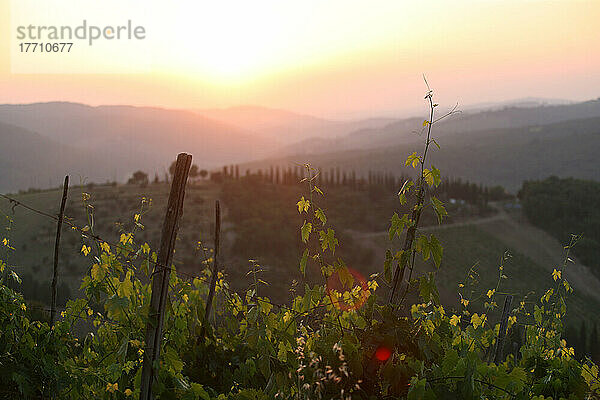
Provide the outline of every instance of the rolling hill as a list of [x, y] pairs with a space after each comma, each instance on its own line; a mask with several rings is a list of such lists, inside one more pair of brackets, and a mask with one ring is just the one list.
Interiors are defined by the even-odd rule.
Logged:
[[[227, 162], [238, 162], [264, 157], [272, 153], [276, 147], [271, 142], [258, 135], [191, 112], [153, 108], [122, 106], [106, 106], [92, 107], [80, 104], [56, 102], [21, 105], [0, 105], [0, 121], [37, 133], [39, 137], [79, 150], [83, 154], [94, 154], [95, 158], [103, 161], [111, 174], [101, 174], [101, 182], [108, 179], [123, 181], [135, 170], [142, 169], [152, 174], [156, 172], [162, 174], [179, 151], [185, 151], [194, 154], [194, 162], [203, 168], [208, 168]], [[30, 163], [34, 170], [46, 167], [34, 157], [29, 157], [30, 153], [23, 151], [18, 155]], [[64, 170], [67, 164], [66, 159], [58, 158], [54, 169]], [[19, 189], [28, 186], [27, 182], [15, 178], [14, 182]], [[5, 158], [5, 148], [0, 148], [0, 158]], [[39, 184], [46, 188], [47, 181]]]
[[[421, 148], [422, 136], [413, 132], [422, 125], [422, 117], [397, 120], [381, 118], [342, 122], [261, 107], [247, 106], [216, 110], [188, 111], [126, 106], [89, 106], [75, 103], [54, 102], [22, 105], [0, 105], [0, 118], [3, 136], [21, 137], [25, 147], [17, 148], [15, 143], [0, 147], [0, 158], [11, 173], [0, 180], [0, 191], [23, 189], [34, 186], [42, 188], [59, 185], [66, 170], [100, 183], [108, 180], [124, 182], [137, 169], [162, 176], [177, 153], [183, 151], [192, 153], [196, 164], [202, 168], [216, 168], [223, 164], [246, 163], [251, 167], [309, 161], [323, 167], [338, 166], [366, 174], [368, 170], [401, 172], [403, 158]], [[600, 99], [581, 103], [497, 108], [467, 112], [442, 121], [436, 126], [435, 135], [446, 151], [432, 154], [432, 161], [448, 175], [490, 185], [500, 184], [511, 190], [518, 188], [524, 179], [537, 179], [552, 175], [597, 179], [598, 126], [600, 121]], [[27, 167], [11, 168], [23, 164]]]
[[23, 128], [0, 122], [0, 184], [0, 191], [14, 191], [27, 188], [37, 188], [57, 185], [65, 174], [70, 174], [73, 182], [78, 182], [78, 176], [87, 177], [96, 181], [103, 181], [114, 174], [111, 163], [101, 159], [92, 152], [73, 147], [48, 138]]
[[[452, 134], [436, 130], [433, 134], [444, 151], [438, 151], [434, 146], [430, 160], [446, 176], [458, 177], [490, 186], [501, 185], [513, 192], [519, 188], [524, 180], [545, 178], [552, 175], [597, 180], [600, 176], [600, 160], [597, 156], [600, 151], [600, 118], [580, 119], [549, 124], [505, 129], [493, 129]], [[422, 152], [422, 143], [407, 142], [393, 146], [356, 150], [338, 151], [327, 153], [299, 154], [251, 163], [242, 167], [252, 169], [265, 168], [271, 165], [290, 165], [310, 162], [312, 165], [325, 168], [338, 167], [343, 170], [354, 170], [359, 174], [366, 175], [369, 170], [393, 172], [397, 175], [411, 173], [404, 165], [404, 161], [408, 155], [415, 151]], [[420, 141], [424, 140], [422, 136], [415, 136]]]
[[[208, 180], [187, 187], [183, 216], [177, 241], [174, 262], [179, 272], [200, 275], [203, 268], [197, 242], [210, 247], [213, 240], [214, 201], [220, 198], [224, 218], [222, 252], [223, 267], [233, 287], [238, 289], [247, 288], [252, 278], [247, 276], [249, 258], [260, 261], [262, 268], [261, 277], [271, 284], [260, 289], [270, 297], [282, 301], [287, 300], [292, 279], [298, 279], [299, 230], [302, 220], [295, 203], [302, 188], [288, 185], [271, 185], [245, 186], [241, 183], [217, 184]], [[490, 217], [468, 216], [454, 223], [447, 220], [443, 224], [423, 225], [422, 232], [436, 234], [445, 249], [437, 280], [444, 305], [456, 306], [456, 289], [471, 267], [476, 265], [481, 278], [479, 289], [485, 291], [496, 283], [499, 258], [508, 250], [513, 256], [506, 266], [507, 279], [501, 289], [513, 293], [519, 298], [534, 290], [538, 298], [552, 282], [552, 270], [564, 257], [562, 244], [543, 231], [529, 224], [518, 210], [510, 209], [510, 215], [498, 204], [499, 212]], [[131, 230], [142, 197], [152, 198], [152, 206], [143, 217], [144, 229], [136, 232], [137, 243], [148, 242], [154, 249], [159, 245], [162, 219], [166, 210], [169, 186], [161, 183], [141, 187], [137, 185], [97, 186], [93, 188], [72, 188], [66, 211], [70, 221], [80, 227], [86, 224], [86, 213], [79, 194], [81, 189], [91, 194], [90, 202], [94, 207], [94, 233], [109, 241], [118, 241], [121, 226]], [[350, 197], [348, 191], [337, 186], [325, 189], [329, 207], [322, 203], [340, 241], [340, 248], [335, 252], [365, 276], [381, 271], [386, 249], [390, 248], [387, 231], [362, 231], [365, 224], [348, 213], [380, 215], [372, 210], [382, 206], [382, 199], [370, 200], [368, 194], [355, 192]], [[11, 243], [14, 247], [10, 260], [24, 280], [24, 287], [35, 288], [34, 281], [42, 286], [43, 294], [27, 292], [46, 304], [48, 300], [55, 230], [55, 222], [17, 206], [12, 217]], [[576, 291], [569, 303], [569, 321], [596, 321], [600, 295], [597, 289], [600, 283], [588, 267], [575, 260], [564, 273]], [[81, 253], [82, 239], [80, 232], [65, 228], [61, 244], [60, 283], [69, 287], [71, 296], [79, 297], [78, 288], [91, 260]], [[18, 200], [49, 213], [55, 213], [61, 198], [60, 189], [15, 195]], [[0, 199], [0, 211], [8, 212], [12, 205], [4, 199]], [[418, 273], [432, 268], [418, 261]], [[316, 278], [318, 271], [310, 270], [309, 277]], [[385, 226], [388, 215], [379, 218]], [[401, 245], [400, 239], [395, 239], [395, 248]], [[242, 250], [239, 243], [250, 244]], [[389, 199], [395, 198], [394, 192], [389, 192]], [[450, 210], [452, 218], [459, 211]], [[266, 229], [256, 230], [257, 224]]]
[[[574, 120], [600, 117], [600, 99], [572, 104], [529, 106], [507, 106], [500, 109], [496, 109], [465, 112], [440, 121], [436, 126], [436, 136], [441, 137], [457, 137], [476, 132], [486, 133], [501, 129], [507, 129], [547, 125]], [[380, 128], [367, 128], [355, 131], [343, 137], [331, 138], [321, 138], [317, 140], [306, 140], [286, 148], [286, 153], [293, 154], [327, 153], [333, 151], [363, 149], [374, 149], [409, 143], [419, 143], [423, 140], [419, 133], [424, 117], [415, 117], [396, 121]], [[438, 116], [443, 115], [444, 111], [438, 110]]]
[[277, 144], [284, 145], [310, 138], [320, 137], [329, 139], [343, 136], [358, 130], [376, 128], [382, 128], [396, 120], [389, 118], [373, 118], [351, 121], [335, 121], [283, 110], [254, 106], [239, 106], [222, 109], [216, 109], [198, 110], [197, 112], [209, 118], [221, 121], [239, 128], [255, 132], [272, 140]]

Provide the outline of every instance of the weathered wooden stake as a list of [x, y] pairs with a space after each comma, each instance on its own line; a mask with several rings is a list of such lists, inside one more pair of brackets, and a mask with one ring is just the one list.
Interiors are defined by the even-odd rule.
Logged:
[[51, 285], [51, 307], [50, 324], [53, 325], [55, 321], [56, 313], [57, 282], [58, 276], [58, 268], [59, 250], [61, 234], [65, 208], [68, 192], [69, 180], [69, 176], [67, 175], [64, 180], [63, 188], [63, 192], [60, 209], [58, 216], [57, 228], [56, 235], [54, 253], [53, 278]]
[[199, 340], [203, 340], [207, 326], [209, 322], [210, 311], [212, 307], [217, 278], [219, 261], [220, 232], [220, 205], [218, 199], [215, 204], [215, 227], [214, 250], [213, 264], [210, 287], [205, 309], [203, 321], [201, 328]]
[[494, 363], [497, 364], [502, 361], [503, 356], [503, 352], [504, 342], [506, 335], [508, 319], [513, 298], [513, 295], [507, 295], [505, 299], [503, 311], [501, 319], [499, 333], [496, 345], [495, 357], [494, 358]]
[[177, 158], [175, 172], [173, 176], [169, 198], [161, 235], [161, 241], [157, 261], [152, 276], [152, 287], [151, 300], [148, 318], [142, 370], [140, 400], [152, 400], [152, 385], [158, 373], [156, 368], [159, 362], [165, 306], [167, 296], [171, 262], [177, 234], [179, 222], [183, 213], [183, 204], [185, 193], [185, 188], [191, 164], [192, 156], [185, 153], [180, 153]]

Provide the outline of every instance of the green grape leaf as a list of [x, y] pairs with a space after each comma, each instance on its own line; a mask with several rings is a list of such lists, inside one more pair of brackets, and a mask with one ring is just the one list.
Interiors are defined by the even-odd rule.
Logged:
[[431, 236], [430, 234], [429, 244], [429, 248], [433, 259], [437, 269], [438, 268], [439, 268], [441, 263], [443, 252], [443, 248], [437, 238], [432, 234]]
[[307, 243], [311, 232], [312, 232], [312, 224], [308, 222], [305, 220], [303, 224], [301, 229], [301, 233], [302, 241], [305, 243]]
[[448, 216], [448, 214], [443, 204], [440, 200], [433, 196], [431, 196], [431, 203], [434, 210], [438, 218], [438, 223], [442, 224], [441, 223], [444, 217]]
[[306, 266], [309, 255], [309, 250], [308, 248], [304, 250], [300, 263], [300, 272], [301, 272], [303, 276], [305, 276]]
[[315, 216], [321, 221], [323, 225], [325, 225], [327, 221], [327, 218], [324, 212], [321, 208], [317, 208], [319, 209], [315, 210]]

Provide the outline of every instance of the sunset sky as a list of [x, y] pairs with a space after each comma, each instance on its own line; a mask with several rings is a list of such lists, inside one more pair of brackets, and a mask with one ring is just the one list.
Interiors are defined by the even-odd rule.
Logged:
[[[31, 13], [31, 20], [43, 19], [52, 10], [76, 21], [84, 14], [90, 23], [105, 24], [129, 19], [146, 26], [147, 36], [143, 44], [147, 58], [139, 58], [143, 71], [111, 70], [107, 73], [19, 74], [11, 68], [11, 41], [16, 41], [16, 29], [11, 18], [11, 0], [0, 0], [0, 104], [61, 100], [93, 104], [126, 104], [199, 109], [251, 104], [279, 108], [331, 118], [404, 115], [419, 109], [424, 89], [422, 74], [426, 74], [441, 103], [471, 104], [532, 96], [576, 100], [598, 98], [600, 93], [600, 1], [397, 1], [261, 1], [98, 1], [88, 1], [103, 12], [82, 14], [67, 6], [68, 1], [36, 2], [37, 6]], [[106, 51], [106, 62], [119, 59], [131, 65], [126, 53], [110, 55], [110, 49], [97, 45], [98, 51]], [[96, 62], [82, 54], [81, 64]]]

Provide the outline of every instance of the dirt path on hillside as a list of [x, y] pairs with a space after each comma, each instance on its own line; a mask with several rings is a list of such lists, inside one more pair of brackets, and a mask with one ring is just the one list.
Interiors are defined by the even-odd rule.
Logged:
[[[493, 205], [497, 212], [494, 216], [454, 223], [422, 227], [420, 232], [434, 232], [440, 230], [466, 226], [475, 226], [522, 254], [530, 258], [551, 273], [554, 268], [563, 270], [563, 264], [565, 256], [565, 251], [562, 245], [554, 238], [545, 232], [529, 224], [524, 217], [518, 216], [514, 217], [510, 215], [501, 207], [497, 205]], [[575, 258], [571, 257], [576, 262], [568, 264], [563, 273], [573, 288], [581, 293], [600, 301], [600, 280], [594, 275], [588, 267], [578, 262]], [[368, 232], [348, 231], [353, 237], [367, 247], [373, 249], [376, 258], [381, 260], [385, 258], [385, 249], [383, 244], [388, 235], [388, 231]]]
[[[440, 230], [459, 227], [463, 226], [478, 225], [486, 224], [492, 222], [502, 220], [506, 218], [506, 215], [501, 215], [499, 213], [492, 216], [488, 217], [446, 224], [426, 226], [419, 229], [419, 231], [424, 232]], [[356, 239], [377, 238], [388, 235], [388, 231], [368, 232], [363, 232], [351, 230], [347, 230], [347, 232], [353, 235]]]

